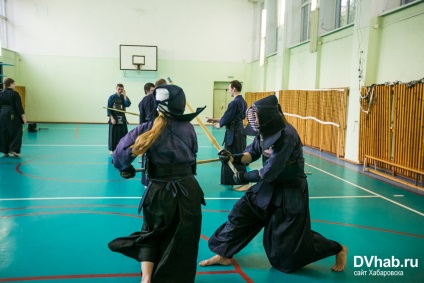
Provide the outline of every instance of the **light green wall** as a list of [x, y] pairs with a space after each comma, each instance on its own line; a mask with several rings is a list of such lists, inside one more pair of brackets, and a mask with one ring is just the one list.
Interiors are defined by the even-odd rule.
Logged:
[[380, 48], [378, 54], [377, 73], [375, 83], [381, 83], [399, 81], [406, 82], [424, 77], [424, 1], [409, 9], [405, 9], [379, 18], [379, 34]]
[[309, 52], [309, 44], [304, 44], [290, 49], [290, 61], [288, 87], [290, 89], [315, 89], [316, 74], [317, 66], [316, 67], [317, 54]]
[[[144, 95], [143, 87], [146, 82], [154, 82], [159, 78], [165, 78], [170, 77], [175, 83], [183, 88], [187, 96], [187, 100], [193, 108], [209, 105], [201, 115], [206, 116], [212, 116], [213, 94], [214, 81], [228, 81], [230, 76], [244, 82], [246, 75], [247, 65], [243, 63], [228, 63], [184, 61], [158, 61], [158, 72], [119, 71], [119, 59], [51, 56], [20, 55], [21, 84], [26, 86], [27, 116], [29, 121], [68, 122], [85, 122], [98, 123], [107, 122], [106, 110], [102, 108], [106, 106], [108, 97], [115, 92], [116, 83], [123, 83], [132, 104], [126, 111], [138, 113], [138, 104]], [[132, 124], [138, 122], [138, 116], [128, 115], [129, 120]]]
[[264, 84], [265, 78], [264, 80], [265, 72], [265, 68], [260, 66], [259, 65], [259, 61], [255, 61], [250, 64], [249, 63], [250, 70], [251, 77], [247, 79], [250, 81], [251, 87], [251, 91], [255, 92], [264, 90], [265, 89]]
[[317, 54], [319, 57], [320, 63], [317, 67], [319, 70], [317, 76], [317, 84], [319, 88], [330, 88], [345, 87], [350, 84], [351, 60], [351, 54], [354, 52], [353, 47], [353, 27], [348, 28], [322, 37], [319, 45]]
[[267, 63], [265, 71], [266, 71], [265, 80], [266, 78], [265, 85], [265, 89], [272, 90], [279, 90], [279, 86], [278, 84], [281, 79], [277, 77], [277, 70], [278, 72], [277, 63], [277, 56], [275, 55], [267, 58]]

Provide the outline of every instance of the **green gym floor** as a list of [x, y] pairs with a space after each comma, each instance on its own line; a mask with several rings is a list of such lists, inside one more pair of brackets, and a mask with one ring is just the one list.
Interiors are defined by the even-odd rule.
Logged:
[[[122, 179], [111, 163], [111, 157], [107, 148], [108, 126], [97, 124], [37, 124], [40, 129], [37, 133], [24, 132], [21, 157], [0, 157], [0, 282], [44, 282], [59, 283], [66, 282], [139, 283], [140, 263], [108, 250], [107, 243], [114, 238], [127, 235], [141, 228], [143, 218], [136, 212], [143, 189], [140, 183], [140, 176], [130, 180]], [[424, 282], [424, 196], [362, 173], [359, 169], [348, 164], [343, 165], [339, 160], [327, 160], [321, 153], [305, 148], [310, 195], [310, 209], [313, 230], [348, 247], [349, 251], [346, 269], [341, 273], [331, 272], [334, 257], [313, 263], [292, 274], [285, 274], [271, 267], [263, 250], [261, 233], [240, 253], [236, 255], [230, 266], [198, 267], [196, 283], [287, 282]], [[207, 247], [207, 240], [217, 227], [225, 221], [233, 205], [243, 194], [228, 187], [219, 185], [220, 173], [220, 162], [199, 165], [197, 178], [204, 191], [207, 204], [203, 209], [202, 236], [200, 240], [199, 261], [213, 255]], [[197, 126], [199, 146], [198, 160], [216, 158], [217, 150], [209, 141], [201, 128]], [[210, 129], [217, 140], [221, 144], [224, 131]], [[250, 168], [260, 168], [260, 163], [252, 163]], [[135, 167], [141, 166], [136, 158]]]

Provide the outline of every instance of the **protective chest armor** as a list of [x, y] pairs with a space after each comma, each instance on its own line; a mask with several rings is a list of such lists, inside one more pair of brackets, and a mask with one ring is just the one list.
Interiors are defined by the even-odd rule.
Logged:
[[[116, 98], [115, 99], [112, 107], [115, 109], [123, 111], [125, 110], [123, 97], [119, 96]], [[115, 119], [117, 124], [124, 124], [125, 122], [125, 115], [122, 113], [114, 111], [112, 115], [113, 115]]]

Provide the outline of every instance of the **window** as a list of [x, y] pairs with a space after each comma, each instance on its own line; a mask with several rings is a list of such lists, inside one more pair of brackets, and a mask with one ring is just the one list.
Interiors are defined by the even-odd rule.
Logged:
[[383, 12], [387, 12], [388, 11], [393, 10], [402, 6], [415, 2], [420, 1], [418, 0], [385, 0], [384, 2]]
[[302, 0], [301, 11], [301, 31], [300, 40], [301, 42], [309, 40], [310, 36], [310, 13], [311, 9], [310, 5], [310, 0]]
[[320, 35], [345, 26], [352, 24], [355, 20], [357, 5], [358, 0], [321, 0], [320, 3], [319, 28], [319, 33]]
[[260, 56], [259, 65], [262, 66], [264, 65], [265, 53], [265, 49], [266, 31], [266, 24], [267, 14], [267, 10], [262, 7], [264, 6], [262, 6], [261, 21], [260, 43]]
[[337, 0], [336, 5], [336, 19], [335, 28], [339, 28], [347, 25], [353, 22], [355, 17], [356, 7], [356, 0]]
[[253, 58], [259, 58], [259, 62], [260, 66], [263, 66], [265, 62], [265, 57], [277, 53], [278, 31], [277, 27], [278, 25], [278, 21], [277, 0], [268, 0], [266, 1], [261, 1], [255, 5], [254, 31], [254, 43]]
[[278, 4], [276, 0], [267, 0], [266, 3], [266, 9], [267, 13], [266, 18], [266, 37], [265, 56], [268, 56], [276, 53], [277, 51], [278, 33], [278, 28], [277, 30], [278, 24]]
[[6, 22], [7, 22], [6, 17], [6, 13], [5, 0], [0, 0], [0, 57], [1, 55], [1, 47], [7, 47], [7, 43]]

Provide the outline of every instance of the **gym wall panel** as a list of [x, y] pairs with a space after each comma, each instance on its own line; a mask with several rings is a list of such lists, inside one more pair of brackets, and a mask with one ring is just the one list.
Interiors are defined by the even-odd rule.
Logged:
[[[176, 1], [162, 0], [120, 0], [79, 0], [67, 1], [46, 0], [42, 1], [9, 1], [7, 14], [11, 24], [8, 31], [10, 48], [24, 54], [58, 56], [98, 57], [115, 58], [119, 57], [119, 44], [157, 45], [159, 49], [159, 58], [163, 60], [180, 60], [221, 61], [232, 62], [251, 61], [251, 50], [253, 19], [253, 4], [245, 0], [219, 0], [209, 1], [187, 0]], [[233, 17], [236, 10], [237, 17]]]
[[[213, 82], [237, 79], [245, 82], [252, 54], [251, 49], [253, 21], [252, 17], [254, 4], [244, 0], [227, 1], [223, 0], [209, 1], [185, 0], [181, 1], [151, 0], [140, 1], [136, 0], [83, 0], [67, 1], [46, 0], [42, 1], [9, 1], [7, 14], [9, 22], [9, 46], [19, 54], [20, 60], [19, 85], [25, 85], [27, 92], [27, 109], [28, 119], [34, 121], [59, 122], [82, 122], [99, 123], [107, 121], [105, 106], [109, 96], [114, 93], [117, 83], [123, 83], [132, 102], [127, 111], [138, 112], [138, 104], [144, 95], [143, 87], [146, 82], [154, 82], [158, 79], [171, 77], [175, 83], [183, 88], [192, 107], [210, 105], [201, 115], [212, 116], [213, 94]], [[158, 45], [158, 72], [121, 71], [119, 67], [119, 44]], [[138, 117], [128, 116], [130, 122], [138, 122]], [[237, 10], [237, 17], [233, 16]]]
[[419, 79], [423, 77], [423, 70], [424, 54], [423, 50], [424, 42], [424, 2], [423, 2], [407, 9], [401, 10], [395, 13], [389, 14], [381, 17], [378, 28], [381, 48], [377, 54], [378, 57], [376, 81], [372, 82], [377, 84], [396, 81], [407, 82], [413, 79]]
[[352, 62], [352, 53], [356, 51], [353, 48], [353, 27], [349, 27], [337, 33], [333, 33], [322, 37], [322, 44], [319, 45], [319, 60], [320, 64], [318, 66], [319, 71], [318, 78], [318, 83], [320, 88], [332, 88], [345, 87], [350, 84], [350, 74]]
[[[116, 84], [123, 83], [132, 104], [126, 111], [138, 113], [138, 104], [144, 96], [143, 85], [148, 82], [154, 82], [160, 77], [165, 78], [170, 77], [175, 83], [183, 88], [187, 96], [187, 100], [193, 108], [209, 105], [200, 116], [212, 116], [213, 94], [213, 81], [229, 81], [228, 76], [232, 76], [241, 81], [245, 81], [246, 65], [242, 63], [203, 62], [189, 61], [159, 61], [159, 72], [116, 71], [119, 65], [119, 59], [103, 58], [69, 57], [57, 56], [43, 56], [21, 55], [22, 80], [25, 82], [27, 97], [26, 107], [28, 120], [34, 121], [57, 122], [81, 122], [100, 123], [107, 122], [106, 110], [102, 107], [106, 107], [108, 97], [115, 92]], [[138, 116], [126, 115], [131, 123], [138, 123]]]
[[290, 57], [289, 80], [288, 89], [315, 89], [316, 73], [316, 53], [309, 53], [309, 44], [304, 44], [290, 49]]

